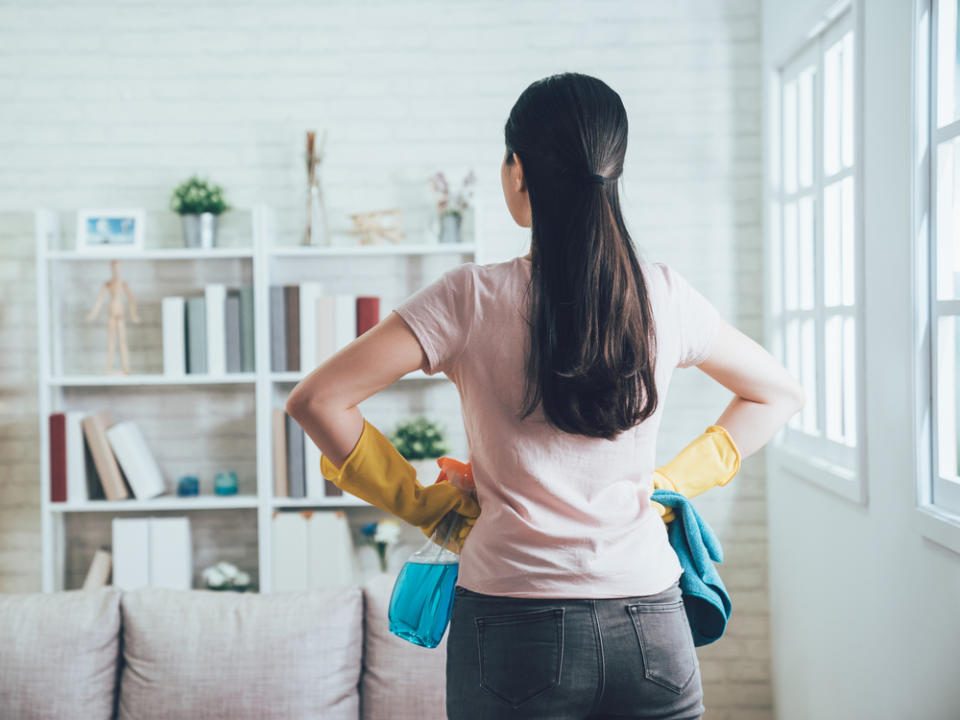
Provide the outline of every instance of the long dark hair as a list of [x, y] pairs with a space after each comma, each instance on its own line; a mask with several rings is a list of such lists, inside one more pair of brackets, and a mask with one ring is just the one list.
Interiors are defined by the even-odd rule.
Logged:
[[505, 124], [506, 161], [509, 166], [519, 157], [530, 202], [532, 222], [529, 336], [523, 418], [531, 414], [541, 400], [546, 420], [566, 432], [610, 439], [648, 417], [657, 408], [658, 396], [654, 380], [657, 337], [647, 289], [636, 252], [621, 213], [617, 182], [622, 172], [627, 142], [627, 117], [620, 96], [600, 79], [578, 73], [562, 73], [531, 83], [516, 101]]

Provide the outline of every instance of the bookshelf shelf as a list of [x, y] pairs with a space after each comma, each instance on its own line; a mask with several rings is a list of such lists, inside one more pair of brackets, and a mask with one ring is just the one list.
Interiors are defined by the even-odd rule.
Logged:
[[259, 501], [257, 495], [238, 495], [234, 496], [214, 496], [168, 497], [164, 496], [143, 500], [132, 499], [117, 501], [91, 501], [79, 503], [61, 502], [49, 504], [51, 512], [60, 513], [83, 512], [125, 512], [206, 510], [248, 508], [257, 508]]
[[164, 260], [206, 260], [229, 259], [252, 259], [255, 251], [251, 248], [172, 248], [168, 249], [158, 248], [139, 251], [115, 252], [104, 251], [94, 252], [79, 252], [72, 250], [48, 250], [43, 254], [49, 260], [98, 262], [114, 260], [126, 261], [131, 260], [147, 261]]
[[211, 375], [201, 374], [176, 376], [159, 374], [101, 375], [73, 375], [53, 377], [49, 379], [49, 385], [59, 387], [97, 387], [120, 386], [148, 386], [163, 385], [168, 386], [253, 384], [256, 380], [256, 373], [234, 373], [225, 375]]
[[271, 498], [271, 505], [276, 508], [313, 508], [328, 507], [332, 508], [343, 507], [375, 507], [360, 498], [344, 495], [343, 499], [333, 498]]
[[[202, 511], [194, 518], [207, 526], [193, 538], [206, 556], [223, 527], [242, 527], [255, 558], [259, 592], [272, 592], [275, 514], [313, 508], [374, 508], [354, 495], [294, 498], [274, 497], [274, 411], [282, 408], [287, 394], [307, 373], [271, 371], [270, 286], [324, 277], [325, 258], [419, 258], [431, 266], [462, 254], [482, 263], [478, 205], [462, 243], [387, 244], [367, 246], [278, 246], [274, 210], [264, 204], [251, 208], [249, 242], [244, 229], [238, 236], [250, 247], [190, 248], [152, 248], [137, 252], [80, 252], [64, 248], [66, 215], [58, 210], [38, 209], [35, 214], [37, 315], [38, 327], [38, 393], [43, 591], [50, 592], [66, 588], [69, 569], [76, 576], [74, 541], [87, 541], [86, 529], [101, 532], [110, 515]], [[112, 260], [145, 262], [188, 261], [182, 273], [178, 267], [165, 265], [144, 273], [155, 297], [166, 292], [182, 296], [184, 284], [201, 291], [206, 277], [216, 277], [222, 285], [223, 267], [230, 267], [232, 282], [253, 286], [254, 373], [168, 375], [163, 373], [107, 374], [65, 372], [64, 349], [91, 345], [87, 341], [67, 343], [66, 302], [73, 313], [79, 294], [63, 291], [63, 280], [88, 273], [95, 262], [105, 265]], [[51, 501], [50, 414], [55, 412], [117, 410], [114, 420], [137, 419], [138, 408], [154, 424], [172, 415], [182, 427], [172, 429], [174, 436], [184, 438], [193, 426], [223, 428], [212, 443], [190, 435], [178, 461], [188, 458], [190, 467], [217, 466], [234, 453], [245, 494], [232, 496], [207, 495], [184, 497], [168, 494], [148, 499]], [[370, 286], [366, 275], [350, 275], [335, 278], [348, 291], [379, 293], [381, 285]], [[403, 389], [424, 389], [422, 381], [448, 381], [444, 374], [427, 375], [418, 369], [401, 377]], [[179, 387], [196, 393], [196, 403], [184, 408], [183, 391], [168, 400], [165, 389]], [[169, 494], [175, 484], [173, 471], [164, 481]], [[407, 262], [398, 263], [398, 273], [408, 274]], [[234, 261], [239, 267], [219, 265], [220, 261]], [[220, 414], [224, 408], [235, 414], [223, 419]], [[158, 446], [165, 442], [160, 435], [153, 436]], [[255, 488], [243, 479], [256, 478]], [[255, 510], [256, 523], [248, 516]], [[255, 443], [249, 440], [255, 427]]]
[[[270, 380], [275, 383], [284, 384], [293, 384], [297, 383], [305, 377], [305, 374], [300, 372], [274, 372], [270, 374]], [[448, 381], [448, 378], [439, 373], [432, 375], [428, 375], [421, 370], [414, 370], [398, 379], [402, 381], [417, 380], [429, 380], [434, 381], [439, 380]]]
[[367, 256], [406, 255], [463, 254], [472, 254], [476, 252], [476, 246], [472, 243], [423, 243], [393, 244], [384, 243], [375, 245], [359, 245], [301, 246], [273, 247], [268, 250], [268, 254], [275, 257], [284, 257], [299, 258], [306, 257], [339, 256], [361, 257]]

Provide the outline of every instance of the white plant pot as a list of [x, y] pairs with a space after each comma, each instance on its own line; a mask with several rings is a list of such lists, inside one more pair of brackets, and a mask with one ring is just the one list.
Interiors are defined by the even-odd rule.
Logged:
[[425, 459], [409, 460], [410, 464], [416, 469], [417, 474], [417, 478], [421, 485], [426, 486], [433, 484], [437, 479], [441, 470], [437, 462], [437, 458], [431, 458]]

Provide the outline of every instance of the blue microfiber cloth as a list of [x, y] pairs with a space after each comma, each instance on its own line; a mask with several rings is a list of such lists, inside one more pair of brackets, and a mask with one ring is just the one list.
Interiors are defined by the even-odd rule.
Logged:
[[731, 600], [713, 562], [723, 562], [722, 548], [715, 533], [697, 512], [689, 498], [677, 492], [664, 489], [655, 489], [650, 499], [674, 510], [675, 519], [667, 524], [668, 539], [676, 553], [683, 569], [679, 584], [683, 597], [686, 612], [693, 634], [695, 646], [707, 645], [719, 639], [723, 634], [732, 609]]

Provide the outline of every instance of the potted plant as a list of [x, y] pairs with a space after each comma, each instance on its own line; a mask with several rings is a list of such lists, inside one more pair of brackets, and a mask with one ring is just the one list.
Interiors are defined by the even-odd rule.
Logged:
[[463, 182], [462, 189], [456, 195], [451, 195], [450, 188], [443, 172], [436, 173], [431, 179], [433, 188], [437, 195], [437, 205], [440, 216], [440, 236], [439, 241], [443, 243], [460, 243], [462, 216], [469, 207], [476, 179], [474, 172], [470, 170]]
[[169, 207], [181, 216], [185, 246], [192, 247], [213, 248], [215, 241], [217, 216], [232, 208], [224, 199], [222, 188], [194, 175], [174, 188]]
[[418, 481], [423, 485], [432, 484], [440, 474], [440, 470], [437, 459], [446, 454], [449, 450], [439, 425], [422, 416], [398, 424], [396, 430], [389, 438], [400, 454], [416, 468]]

